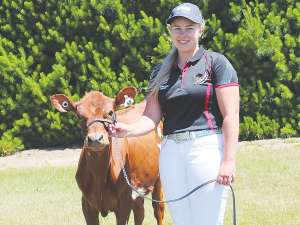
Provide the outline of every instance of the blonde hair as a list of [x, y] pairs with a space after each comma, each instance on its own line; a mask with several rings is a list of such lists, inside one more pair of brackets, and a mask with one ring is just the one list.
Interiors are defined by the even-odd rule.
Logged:
[[172, 66], [173, 66], [177, 59], [178, 55], [178, 51], [176, 47], [174, 46], [173, 46], [170, 52], [160, 65], [158, 65], [152, 72], [150, 77], [155, 76], [154, 80], [150, 85], [149, 89], [151, 90], [150, 95], [149, 94], [150, 99], [157, 98], [160, 86], [169, 78]]
[[[171, 71], [172, 66], [174, 65], [178, 58], [178, 49], [174, 46], [173, 45], [170, 52], [160, 65], [158, 65], [152, 72], [150, 77], [154, 77], [154, 81], [150, 84], [149, 88], [151, 91], [149, 96], [147, 96], [151, 99], [156, 99], [158, 96], [159, 89], [162, 84], [169, 78]], [[199, 24], [201, 30], [205, 28], [205, 22], [204, 18], [202, 18], [202, 22], [203, 23]], [[168, 25], [169, 29], [172, 26]]]

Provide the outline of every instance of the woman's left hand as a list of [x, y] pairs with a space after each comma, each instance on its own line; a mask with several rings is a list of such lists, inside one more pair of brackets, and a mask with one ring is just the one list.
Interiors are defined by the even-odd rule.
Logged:
[[219, 173], [217, 184], [229, 185], [234, 182], [235, 178], [235, 172], [236, 170], [235, 161], [226, 161], [225, 159], [221, 166]]

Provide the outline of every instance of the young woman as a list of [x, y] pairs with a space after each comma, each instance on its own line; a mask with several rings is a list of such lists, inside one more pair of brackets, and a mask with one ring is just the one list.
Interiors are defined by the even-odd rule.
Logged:
[[164, 115], [164, 138], [161, 144], [161, 151], [159, 161], [160, 175], [164, 193], [166, 200], [175, 199], [181, 197], [200, 185], [212, 179], [218, 179], [218, 181], [205, 186], [183, 200], [168, 204], [174, 225], [208, 225], [223, 224], [225, 208], [230, 184], [235, 178], [235, 156], [238, 142], [239, 124], [239, 95], [238, 80], [236, 72], [230, 63], [222, 54], [205, 50], [198, 42], [204, 31], [205, 23], [198, 7], [190, 3], [184, 3], [174, 8], [167, 22], [171, 29], [172, 39], [174, 45], [169, 55], [164, 59], [163, 63], [157, 66], [152, 73], [148, 90], [147, 103], [144, 113], [136, 123], [129, 125], [118, 123], [110, 125], [111, 137], [115, 131], [119, 137], [129, 137], [144, 135], [153, 130]]

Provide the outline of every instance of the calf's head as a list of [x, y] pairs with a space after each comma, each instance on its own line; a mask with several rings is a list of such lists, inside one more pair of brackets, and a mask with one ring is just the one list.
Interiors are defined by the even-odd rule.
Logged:
[[88, 126], [93, 120], [100, 119], [111, 119], [117, 109], [122, 105], [126, 106], [130, 105], [135, 97], [137, 92], [135, 87], [128, 87], [123, 89], [117, 94], [115, 98], [110, 98], [106, 96], [102, 93], [97, 91], [92, 91], [86, 94], [84, 98], [78, 102], [74, 102], [68, 97], [62, 94], [58, 94], [51, 96], [50, 100], [56, 109], [61, 112], [72, 112], [80, 117], [79, 123], [83, 133], [86, 133], [84, 146], [94, 151], [100, 151], [106, 148], [110, 145], [107, 128], [107, 122], [101, 122], [97, 121], [92, 123], [88, 128]]

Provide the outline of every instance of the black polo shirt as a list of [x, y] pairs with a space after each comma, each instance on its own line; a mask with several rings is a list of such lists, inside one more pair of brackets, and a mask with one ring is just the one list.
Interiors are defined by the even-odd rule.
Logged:
[[[206, 50], [200, 45], [200, 48], [193, 58], [186, 62], [184, 69], [182, 71], [176, 64], [172, 67], [170, 76], [164, 84], [160, 88], [158, 96], [158, 99], [161, 106], [164, 118], [164, 135], [180, 132], [208, 129], [214, 129], [222, 127], [223, 118], [219, 109], [216, 97], [215, 88], [220, 88], [228, 86], [238, 86], [238, 78], [236, 72], [224, 55], [214, 52]], [[150, 85], [158, 74], [154, 73], [150, 79]], [[156, 69], [159, 68], [159, 64]]]

